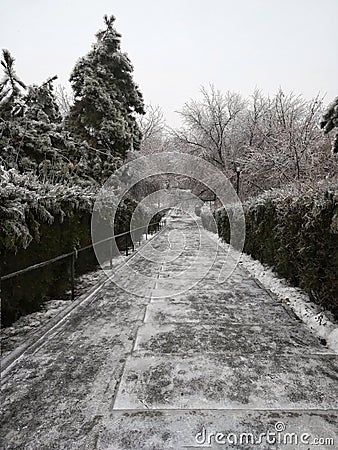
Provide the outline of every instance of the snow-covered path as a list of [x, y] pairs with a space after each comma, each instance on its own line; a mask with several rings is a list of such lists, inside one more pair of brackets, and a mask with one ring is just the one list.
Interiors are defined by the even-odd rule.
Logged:
[[[224, 261], [228, 264], [225, 251], [187, 216], [173, 219], [168, 226], [137, 254], [128, 261], [129, 267], [120, 270], [97, 293], [74, 309], [44, 342], [21, 357], [3, 383], [2, 432], [4, 449], [171, 449], [198, 448], [202, 445], [214, 448], [273, 449], [311, 448], [315, 439], [332, 439], [338, 444], [338, 357], [302, 324], [288, 306], [277, 301], [239, 265], [224, 283], [218, 283], [218, 277]], [[283, 443], [285, 433], [292, 433], [301, 445], [289, 440]], [[316, 448], [335, 448], [329, 440]], [[273, 442], [274, 435], [279, 444]]]

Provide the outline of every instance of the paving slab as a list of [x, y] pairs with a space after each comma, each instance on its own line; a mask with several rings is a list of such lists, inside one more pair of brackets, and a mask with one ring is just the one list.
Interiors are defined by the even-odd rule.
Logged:
[[171, 302], [202, 302], [214, 304], [215, 303], [223, 304], [226, 306], [240, 307], [241, 305], [258, 306], [266, 302], [271, 307], [272, 307], [279, 303], [276, 299], [268, 295], [266, 291], [256, 285], [253, 281], [252, 284], [247, 291], [235, 286], [233, 287], [225, 287], [221, 289], [218, 288], [211, 291], [203, 287], [201, 283], [192, 287], [190, 290], [183, 292], [180, 290], [176, 291], [172, 289], [157, 289], [157, 282], [151, 294], [151, 302], [160, 301], [167, 299]]
[[224, 303], [199, 300], [198, 297], [191, 301], [180, 299], [164, 299], [152, 302], [147, 306], [144, 323], [153, 323], [214, 323], [253, 324], [267, 324], [271, 323], [285, 325], [295, 324], [299, 323], [298, 318], [289, 310], [280, 304], [276, 304], [272, 308], [270, 304], [262, 303], [242, 303], [229, 305]]
[[[199, 410], [181, 411], [163, 411], [112, 411], [109, 418], [104, 423], [97, 426], [98, 438], [96, 442], [96, 449], [126, 450], [130, 449], [147, 450], [170, 450], [207, 448], [214, 449], [241, 449], [250, 450], [255, 449], [270, 450], [278, 448], [288, 450], [316, 448], [333, 450], [338, 440], [338, 418], [335, 411], [320, 412], [288, 411], [203, 411]], [[314, 446], [313, 442], [318, 442], [321, 438], [321, 444]]]
[[221, 354], [193, 356], [181, 355], [145, 355], [129, 357], [123, 375], [113, 409], [248, 409], [321, 409], [338, 409], [338, 356], [315, 356], [271, 355], [267, 356], [257, 355], [246, 356], [240, 355], [225, 356]]
[[165, 354], [174, 354], [193, 355], [199, 353], [216, 353], [221, 355], [230, 354], [236, 355], [240, 354], [280, 353], [301, 354], [305, 351], [309, 354], [328, 354], [333, 353], [320, 343], [320, 339], [309, 333], [307, 328], [301, 324], [276, 327], [268, 324], [260, 325], [222, 324], [216, 323], [172, 323], [166, 324], [146, 323], [139, 327], [134, 350], [150, 352], [160, 355]]

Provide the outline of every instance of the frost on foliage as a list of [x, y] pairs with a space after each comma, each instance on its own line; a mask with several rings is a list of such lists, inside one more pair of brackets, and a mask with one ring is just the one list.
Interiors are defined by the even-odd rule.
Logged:
[[29, 172], [37, 175], [42, 183], [76, 183], [84, 187], [89, 186], [96, 183], [96, 179], [107, 177], [121, 164], [121, 159], [110, 155], [106, 156], [106, 152], [91, 148], [88, 142], [77, 141], [65, 128], [54, 91], [53, 82], [57, 77], [50, 78], [40, 86], [33, 85], [28, 87], [21, 82], [14, 71], [14, 59], [4, 51], [2, 63], [5, 74], [0, 83], [0, 161], [7, 169], [14, 168], [21, 173]]
[[39, 228], [41, 223], [52, 224], [57, 215], [61, 221], [63, 217], [72, 215], [75, 210], [83, 210], [90, 211], [92, 207], [95, 190], [88, 188], [85, 189], [76, 185], [69, 186], [62, 184], [41, 183], [35, 175], [31, 174], [19, 174], [17, 170], [13, 169], [7, 170], [2, 166], [0, 166], [0, 213], [1, 217], [0, 232], [0, 248], [10, 250], [16, 250], [21, 247], [26, 248], [33, 238], [39, 240]]
[[[264, 207], [269, 203], [274, 206], [280, 218], [281, 218], [292, 209], [296, 208], [301, 204], [302, 206], [307, 205], [311, 206], [311, 217], [314, 217], [319, 214], [324, 205], [328, 202], [332, 202], [336, 205], [338, 205], [338, 198], [337, 194], [338, 190], [338, 183], [323, 180], [322, 182], [310, 184], [310, 183], [288, 185], [283, 189], [271, 189], [256, 197], [250, 199], [243, 203], [243, 206], [246, 211], [250, 211], [257, 212], [261, 206]], [[306, 225], [310, 219], [310, 214], [308, 217], [304, 217], [304, 225]]]
[[26, 89], [26, 85], [22, 82], [15, 72], [14, 65], [15, 60], [7, 49], [4, 49], [2, 53], [3, 53], [3, 58], [1, 63], [4, 73], [3, 77], [0, 82], [0, 115], [2, 118], [6, 118], [9, 116], [14, 116], [20, 113], [24, 104], [21, 102], [22, 96], [22, 91]]
[[[336, 97], [333, 101], [333, 102], [329, 104], [324, 114], [323, 115], [322, 120], [320, 124], [320, 126], [324, 131], [325, 134], [329, 133], [332, 129], [337, 128], [338, 128], [338, 97]], [[334, 153], [338, 153], [338, 132], [337, 132], [334, 138], [332, 145], [332, 150]]]
[[[187, 102], [179, 113], [183, 121], [183, 126], [172, 134], [183, 151], [202, 157], [223, 171], [234, 185], [236, 182], [236, 173], [240, 173], [240, 193], [243, 200], [250, 196], [259, 194], [267, 189], [284, 187], [288, 183], [337, 177], [338, 173], [337, 159], [328, 146], [328, 139], [318, 127], [323, 111], [322, 107], [323, 99], [319, 96], [307, 101], [301, 96], [284, 93], [281, 89], [270, 98], [257, 89], [247, 100], [235, 93], [218, 91], [211, 85], [209, 89], [201, 88], [201, 99], [192, 99]], [[337, 113], [338, 105], [331, 107], [323, 123], [327, 127], [332, 128]]]
[[[144, 113], [142, 96], [132, 77], [133, 67], [127, 55], [121, 52], [119, 35], [114, 28], [114, 17], [105, 17], [105, 29], [96, 34], [97, 40], [90, 52], [78, 61], [71, 75], [71, 81], [74, 92], [74, 104], [70, 106], [68, 116], [62, 117], [53, 86], [56, 75], [40, 85], [26, 86], [16, 74], [14, 65], [15, 61], [7, 49], [3, 51], [1, 63], [4, 73], [0, 84], [0, 247], [5, 250], [14, 250], [27, 247], [33, 239], [39, 241], [40, 224], [52, 224], [57, 216], [59, 221], [79, 210], [92, 211], [95, 198], [103, 181], [107, 180], [123, 164], [129, 150], [140, 148], [141, 134], [135, 116]], [[119, 226], [127, 229], [131, 214], [137, 203], [124, 198], [120, 205], [112, 205], [113, 197], [102, 201], [102, 215], [108, 215], [113, 206], [117, 207]]]
[[74, 92], [75, 102], [66, 121], [68, 128], [77, 138], [85, 141], [95, 149], [104, 149], [94, 159], [95, 179], [104, 180], [108, 178], [111, 159], [118, 157], [123, 159], [131, 148], [140, 149], [141, 134], [136, 119], [136, 114], [144, 114], [144, 108], [142, 95], [132, 79], [133, 68], [127, 55], [121, 52], [120, 45], [120, 36], [113, 27], [115, 18], [105, 16], [105, 29], [96, 33], [97, 40], [88, 54], [80, 59], [73, 69], [70, 79]]

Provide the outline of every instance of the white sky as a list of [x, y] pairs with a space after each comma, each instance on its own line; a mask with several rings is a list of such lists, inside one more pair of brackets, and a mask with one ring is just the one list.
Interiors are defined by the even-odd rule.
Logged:
[[197, 97], [200, 86], [212, 83], [219, 89], [239, 92], [248, 97], [256, 87], [272, 95], [280, 86], [287, 92], [292, 91], [310, 98], [321, 92], [328, 104], [338, 93], [338, 29], [337, 25], [338, 9], [338, 0], [172, 0], [168, 1], [150, 0], [1, 0], [0, 47], [9, 49], [16, 59], [18, 75], [27, 83], [40, 83], [56, 73], [59, 77], [58, 83], [67, 85], [70, 72], [78, 58], [87, 53], [94, 39], [94, 35], [103, 25], [103, 14], [114, 14], [116, 18], [116, 28], [122, 35], [122, 50], [127, 52], [135, 68], [134, 79], [138, 83], [147, 103], [159, 104], [163, 109], [169, 125], [178, 126], [180, 117], [173, 111], [180, 109], [190, 97]]

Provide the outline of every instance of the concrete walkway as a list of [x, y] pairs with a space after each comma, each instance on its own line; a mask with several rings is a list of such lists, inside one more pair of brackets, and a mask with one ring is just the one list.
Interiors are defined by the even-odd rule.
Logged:
[[[269, 295], [239, 264], [231, 276], [222, 284], [217, 282], [220, 270], [226, 259], [225, 251], [188, 217], [177, 217], [156, 237], [128, 262], [129, 266], [122, 269], [102, 289], [72, 312], [41, 345], [21, 357], [3, 383], [2, 432], [4, 449], [139, 449], [150, 450], [196, 448], [259, 449], [338, 448], [338, 372], [337, 355], [332, 354], [294, 315], [288, 307]], [[316, 439], [323, 439], [315, 446]]]

